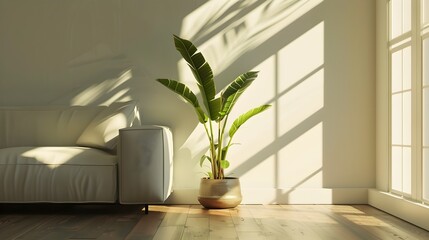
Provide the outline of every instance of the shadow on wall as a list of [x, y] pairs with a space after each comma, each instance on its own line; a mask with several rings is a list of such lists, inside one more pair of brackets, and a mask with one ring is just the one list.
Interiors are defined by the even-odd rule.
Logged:
[[91, 77], [93, 78], [85, 82], [85, 85], [80, 85], [73, 89], [72, 89], [66, 94], [53, 102], [53, 104], [61, 104], [68, 101], [70, 105], [109, 105], [114, 102], [122, 102], [132, 100], [132, 97], [130, 93], [131, 88], [130, 83], [133, 77], [132, 68], [126, 69], [122, 70], [120, 69], [110, 72], [104, 70], [100, 76]]
[[[236, 116], [232, 115], [232, 119], [254, 106], [262, 104], [272, 104], [273, 108], [249, 122], [234, 140], [242, 145], [231, 149], [229, 175], [240, 176], [243, 188], [254, 189], [273, 188], [279, 190], [271, 202], [289, 202], [290, 195], [296, 188], [325, 188], [370, 187], [373, 183], [372, 172], [361, 174], [373, 157], [365, 151], [358, 153], [350, 145], [360, 143], [367, 135], [359, 133], [359, 128], [349, 130], [356, 121], [346, 122], [350, 119], [356, 118], [357, 112], [347, 116], [343, 112], [347, 105], [355, 103], [356, 99], [352, 98], [339, 99], [345, 92], [352, 91], [342, 83], [339, 75], [327, 68], [342, 54], [325, 52], [328, 44], [335, 44], [334, 38], [326, 35], [336, 28], [326, 26], [333, 20], [328, 16], [327, 3], [322, 0], [292, 1], [273, 1], [210, 1], [187, 16], [183, 21], [181, 36], [194, 42], [212, 67], [218, 86], [223, 87], [240, 73], [253, 69], [260, 71], [259, 77], [243, 95], [235, 108]], [[189, 155], [197, 169], [200, 156], [206, 151], [204, 131], [197, 126], [186, 141], [181, 147], [181, 152]], [[183, 60], [178, 62], [180, 79], [191, 79], [192, 75]], [[357, 161], [363, 157], [367, 157], [361, 166]], [[347, 134], [352, 134], [355, 139], [347, 141]], [[257, 202], [259, 197], [253, 196], [253, 200]], [[350, 157], [350, 152], [358, 154]], [[339, 86], [333, 86], [337, 80]]]
[[69, 79], [68, 83], [78, 83], [67, 87], [69, 93], [59, 96], [52, 104], [89, 105], [108, 105], [114, 102], [126, 101], [131, 100], [130, 88], [131, 90], [130, 82], [133, 78], [132, 65], [129, 59], [124, 53], [122, 35], [121, 5], [119, 1], [108, 1], [101, 3], [89, 3], [81, 2], [70, 5], [68, 25], [66, 30], [69, 40], [69, 48], [70, 54], [67, 59], [66, 66], [66, 75]]
[[0, 82], [2, 89], [0, 99], [1, 105], [85, 105], [90, 104], [94, 105], [107, 104], [114, 101], [125, 100], [130, 97], [129, 90], [129, 85], [131, 73], [131, 66], [129, 58], [124, 53], [122, 12], [124, 8], [120, 1], [74, 1], [59, 3], [55, 1], [47, 0], [30, 3], [21, 3], [13, 1], [0, 1], [2, 20], [0, 26], [1, 35], [0, 46], [2, 54], [0, 58]]

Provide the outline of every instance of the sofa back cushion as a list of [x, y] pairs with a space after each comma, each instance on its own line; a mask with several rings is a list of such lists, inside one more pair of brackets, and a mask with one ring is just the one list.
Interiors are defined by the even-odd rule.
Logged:
[[82, 146], [98, 148], [106, 150], [113, 150], [116, 148], [118, 135], [119, 135], [119, 129], [129, 127], [131, 127], [135, 121], [138, 114], [134, 102], [121, 102], [117, 103], [112, 103], [109, 107], [104, 109], [95, 116], [76, 141], [77, 145]]
[[[115, 108], [116, 104], [109, 106], [61, 106], [39, 107], [4, 107], [0, 108], [0, 148], [8, 147], [29, 146], [76, 146], [74, 145], [87, 146], [84, 142], [77, 141], [88, 128], [92, 122], [100, 116], [99, 114], [106, 111], [112, 107]], [[128, 126], [132, 123], [128, 123], [116, 126], [120, 128]], [[134, 110], [136, 107], [134, 102], [128, 102], [127, 106], [132, 105]], [[110, 145], [106, 147], [110, 149], [114, 144], [112, 140]], [[101, 138], [102, 136], [92, 135], [93, 138]], [[102, 134], [104, 132], [99, 129], [98, 133]], [[137, 117], [135, 116], [130, 116], [129, 119]], [[117, 129], [116, 135], [118, 135], [119, 129]], [[113, 139], [113, 137], [108, 138]]]

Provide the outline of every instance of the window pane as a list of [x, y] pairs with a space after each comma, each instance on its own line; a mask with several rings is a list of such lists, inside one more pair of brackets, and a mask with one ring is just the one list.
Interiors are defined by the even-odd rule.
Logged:
[[402, 63], [402, 50], [395, 52], [392, 54], [391, 61], [391, 84], [393, 94], [395, 92], [402, 91], [402, 75], [403, 77], [402, 70], [403, 70]]
[[429, 22], [429, 0], [422, 0], [422, 5], [421, 3], [422, 9], [422, 16], [423, 24], [428, 24]]
[[403, 24], [402, 33], [407, 33], [405, 32], [411, 31], [411, 0], [402, 0], [403, 6], [403, 12], [402, 10], [403, 16], [402, 15]]
[[402, 126], [402, 133], [403, 131], [402, 138], [402, 144], [405, 145], [411, 145], [411, 133], [412, 129], [411, 122], [411, 92], [408, 91], [403, 94], [402, 111], [402, 117], [403, 121]]
[[390, 3], [390, 17], [391, 27], [390, 31], [391, 39], [392, 39], [398, 36], [402, 33], [402, 0], [391, 0]]
[[408, 48], [403, 49], [402, 60], [402, 68], [403, 70], [402, 75], [402, 79], [403, 83], [402, 90], [410, 90], [411, 88], [411, 80], [412, 76], [411, 71], [411, 47], [406, 47]]
[[402, 164], [402, 183], [403, 187], [402, 191], [407, 194], [411, 194], [411, 174], [411, 147], [403, 147]]
[[391, 0], [390, 3], [390, 22], [391, 26], [390, 33], [391, 39], [395, 38], [399, 36], [404, 33], [409, 32], [411, 29], [411, 1], [409, 0]]
[[391, 173], [392, 171], [391, 177], [392, 189], [398, 191], [402, 192], [402, 147], [394, 147], [396, 146], [392, 147], [392, 157], [391, 155], [392, 161], [392, 166]]
[[407, 47], [403, 49], [395, 52], [391, 55], [391, 69], [392, 89], [392, 93], [405, 90], [411, 90], [411, 80], [412, 76], [411, 71], [411, 47]]
[[391, 120], [391, 126], [392, 140], [392, 144], [397, 145], [402, 145], [402, 98], [402, 94], [398, 93], [400, 94], [394, 94], [392, 97], [392, 106], [391, 115], [392, 113]]

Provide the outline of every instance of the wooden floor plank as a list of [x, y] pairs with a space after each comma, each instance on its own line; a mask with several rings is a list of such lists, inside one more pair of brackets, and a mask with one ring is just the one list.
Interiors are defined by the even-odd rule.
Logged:
[[366, 216], [362, 219], [355, 220], [356, 223], [367, 228], [376, 228], [380, 231], [384, 231], [384, 235], [391, 236], [391, 239], [429, 239], [429, 231], [422, 231], [422, 229], [417, 227], [414, 225], [400, 219], [375, 208], [365, 205], [352, 206], [359, 210]]
[[125, 239], [128, 240], [136, 240], [153, 239], [162, 221], [166, 214], [165, 212], [156, 207], [154, 208], [156, 209], [151, 209], [151, 211], [149, 214], [141, 216], [140, 220], [137, 223], [127, 236]]
[[202, 217], [188, 216], [185, 226], [185, 228], [184, 233], [182, 238], [185, 239], [190, 239], [207, 240], [209, 237], [210, 228], [209, 227], [209, 218], [207, 217]]
[[153, 239], [156, 240], [178, 240], [182, 239], [184, 228], [183, 226], [160, 226], [155, 234]]
[[209, 225], [210, 230], [209, 237], [210, 240], [223, 239], [238, 239], [238, 235], [235, 226], [234, 222], [229, 209], [226, 209], [222, 210], [210, 210]]
[[34, 215], [30, 218], [24, 215], [18, 215], [14, 216], [12, 215], [11, 217], [6, 220], [7, 224], [1, 224], [3, 225], [0, 229], [0, 239], [15, 239], [19, 238], [23, 236], [29, 232], [32, 232], [40, 224], [48, 220], [49, 217], [44, 215]]
[[183, 235], [188, 214], [190, 206], [189, 205], [177, 206], [173, 205], [165, 209], [166, 213], [160, 225], [154, 236], [154, 240], [177, 240], [181, 239]]
[[74, 228], [65, 229], [67, 228], [58, 228], [63, 222], [68, 222], [71, 216], [63, 215], [52, 215], [47, 217], [45, 222], [43, 219], [33, 218], [41, 223], [31, 230], [23, 234], [16, 239], [23, 240], [46, 239], [62, 239], [69, 238], [71, 233], [67, 230], [71, 230]]
[[141, 206], [99, 205], [21, 205], [0, 205], [0, 240], [66, 239], [129, 240], [147, 240], [151, 239], [168, 240], [197, 240], [224, 239], [265, 240], [278, 239], [309, 240], [333, 240], [337, 239], [358, 240], [384, 239], [403, 240], [415, 240], [429, 239], [429, 232], [407, 222], [367, 205], [241, 205], [233, 209], [208, 210], [198, 205], [152, 205], [148, 215], [144, 214]]

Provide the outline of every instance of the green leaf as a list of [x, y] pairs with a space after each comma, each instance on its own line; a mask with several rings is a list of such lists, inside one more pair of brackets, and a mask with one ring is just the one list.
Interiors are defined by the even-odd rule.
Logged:
[[206, 159], [210, 162], [211, 162], [211, 158], [209, 157], [210, 156], [204, 155], [200, 158], [200, 166], [201, 168], [203, 164]]
[[224, 146], [226, 147], [222, 148], [222, 158], [225, 159], [227, 153], [229, 148], [229, 146]]
[[222, 96], [223, 100], [225, 100], [232, 95], [238, 92], [243, 91], [255, 80], [258, 75], [258, 71], [250, 71], [239, 76], [225, 88], [222, 92]]
[[222, 118], [230, 113], [233, 107], [237, 101], [238, 99], [247, 87], [255, 80], [258, 75], [258, 72], [254, 71], [250, 71], [239, 76], [224, 89], [221, 95], [223, 106], [222, 104], [221, 117]]
[[227, 169], [230, 165], [229, 161], [225, 160], [220, 160], [220, 167], [224, 169]]
[[216, 98], [210, 101], [209, 103], [211, 107], [210, 108], [210, 116], [213, 116], [212, 120], [216, 120], [218, 119], [220, 115], [220, 111], [222, 106], [222, 101], [220, 97], [218, 98]]
[[240, 115], [233, 123], [229, 131], [229, 137], [232, 138], [238, 129], [248, 120], [252, 117], [264, 111], [270, 107], [272, 106], [270, 105], [263, 105], [256, 108], [250, 110], [244, 114]]
[[194, 108], [196, 112], [198, 118], [201, 123], [203, 123], [207, 122], [208, 118], [200, 106], [197, 98], [195, 94], [185, 85], [184, 84], [174, 80], [166, 79], [157, 79], [157, 81], [180, 96], [187, 102], [191, 104]]
[[214, 97], [215, 99], [216, 92], [212, 69], [207, 62], [201, 52], [197, 52], [197, 48], [189, 40], [183, 39], [175, 35], [174, 36], [174, 40], [176, 48], [188, 64], [197, 82], [201, 92], [203, 101], [209, 114], [210, 119], [214, 120], [218, 119], [219, 115], [220, 106], [220, 100], [213, 101]]

